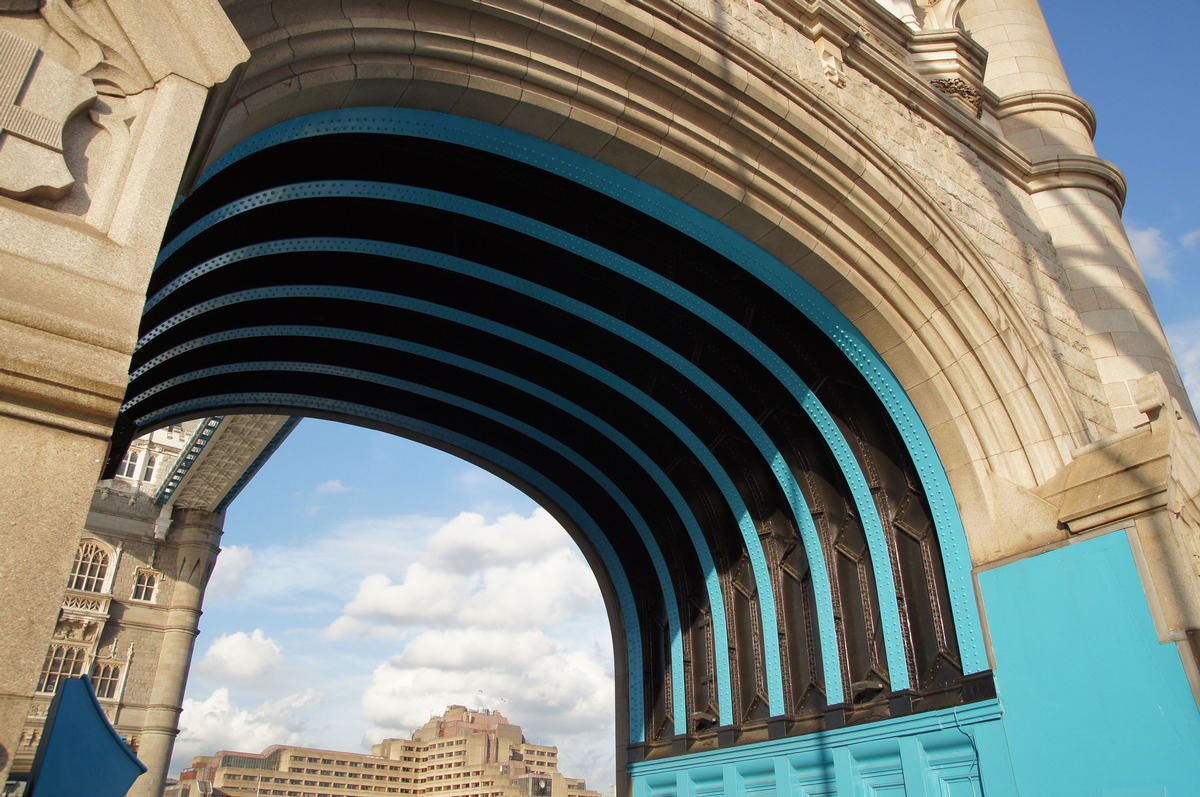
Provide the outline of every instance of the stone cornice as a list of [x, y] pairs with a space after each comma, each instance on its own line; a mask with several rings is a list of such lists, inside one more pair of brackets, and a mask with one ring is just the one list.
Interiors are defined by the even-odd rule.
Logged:
[[1150, 422], [1076, 450], [1072, 462], [1033, 492], [1057, 507], [1058, 522], [1074, 535], [1165, 509], [1173, 515], [1197, 515], [1196, 505], [1200, 498], [1200, 439], [1190, 421], [1170, 396], [1160, 374], [1152, 374], [1139, 381], [1139, 409], [1147, 415]]
[[150, 4], [128, 0], [105, 0], [108, 8], [132, 46], [136, 58], [154, 84], [173, 74], [203, 86], [210, 86], [226, 79], [234, 68], [248, 57], [248, 52], [217, 0], [157, 0]]
[[120, 392], [103, 383], [95, 383], [41, 364], [27, 363], [0, 353], [0, 413], [32, 423], [58, 428], [105, 441], [109, 438], [121, 397]]
[[1095, 113], [1090, 104], [1076, 95], [1065, 92], [1047, 90], [1010, 95], [995, 101], [994, 112], [999, 120], [1015, 114], [1038, 111], [1048, 111], [1068, 114], [1080, 120], [1086, 127], [1090, 136], [1094, 137], [1097, 127]]
[[1057, 157], [1032, 164], [1026, 184], [1031, 194], [1049, 190], [1065, 188], [1084, 188], [1106, 194], [1115, 204], [1119, 212], [1123, 207], [1127, 190], [1127, 184], [1123, 174], [1115, 165], [1097, 156], [1074, 155]]
[[[933, 86], [911, 63], [913, 54], [923, 52], [933, 42], [947, 38], [944, 31], [913, 33], [897, 20], [883, 20], [889, 16], [874, 3], [855, 3], [853, 12], [847, 0], [815, 0], [791, 4], [767, 0], [766, 5], [813, 38], [824, 36], [846, 41], [845, 61], [905, 105], [962, 142], [989, 165], [1032, 193], [1058, 188], [1075, 187], [1097, 190], [1110, 197], [1122, 209], [1127, 186], [1119, 168], [1096, 156], [1061, 157], [1035, 164], [986, 124], [988, 115], [997, 120], [1014, 114], [1033, 111], [1055, 111], [1077, 117], [1094, 136], [1097, 117], [1089, 104], [1074, 94], [1054, 91], [1031, 92], [1002, 98], [979, 86], [982, 119], [972, 119], [964, 107]], [[986, 59], [986, 52], [963, 31], [953, 31], [969, 54]], [[862, 25], [860, 18], [871, 22], [869, 27]]]

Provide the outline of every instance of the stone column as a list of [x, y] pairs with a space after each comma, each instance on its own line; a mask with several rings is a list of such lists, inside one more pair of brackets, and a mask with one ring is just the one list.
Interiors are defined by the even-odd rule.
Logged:
[[984, 85], [1001, 98], [996, 111], [1003, 135], [1031, 161], [1029, 186], [1044, 226], [1056, 246], [1115, 421], [1115, 431], [1127, 430], [1145, 421], [1135, 399], [1135, 382], [1148, 374], [1161, 373], [1172, 396], [1190, 413], [1187, 395], [1120, 218], [1125, 192], [1124, 178], [1116, 168], [1097, 157], [1092, 142], [1096, 122], [1091, 108], [1073, 93], [1037, 0], [966, 0], [960, 13], [966, 31], [989, 52]]
[[224, 515], [195, 509], [175, 510], [168, 540], [174, 550], [175, 559], [171, 572], [171, 597], [146, 717], [141, 733], [138, 757], [149, 769], [134, 784], [126, 797], [158, 797], [162, 792], [178, 727], [179, 717], [196, 636], [205, 589], [217, 557]]
[[7, 779], [12, 756], [42, 664], [93, 489], [124, 390], [148, 277], [209, 87], [226, 78], [247, 52], [216, 0], [94, 0], [88, 3], [8, 3], [0, 12], [0, 87], [9, 99], [0, 159], [0, 457], [0, 525], [8, 534], [0, 552], [0, 651], [0, 783]]
[[[0, 502], [0, 527], [7, 543], [0, 547], [0, 604], [5, 608], [0, 623], [0, 647], [3, 651], [3, 664], [0, 668], [0, 753], [0, 776], [7, 776], [56, 621], [73, 558], [88, 509], [88, 490], [82, 488], [62, 496], [59, 501], [46, 501], [47, 485], [77, 482], [83, 473], [94, 483], [99, 459], [104, 456], [106, 443], [102, 437], [76, 429], [58, 428], [0, 413], [0, 462], [5, 470]], [[11, 373], [2, 374], [0, 392], [11, 383]]]

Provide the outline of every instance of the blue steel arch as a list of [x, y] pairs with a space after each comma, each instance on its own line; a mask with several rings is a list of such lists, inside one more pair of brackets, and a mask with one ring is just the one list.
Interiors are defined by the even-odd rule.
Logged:
[[375, 408], [344, 401], [317, 400], [310, 396], [291, 394], [265, 395], [223, 395], [182, 402], [159, 410], [142, 419], [148, 427], [172, 417], [204, 412], [213, 405], [234, 406], [270, 404], [327, 412], [346, 417], [358, 417], [412, 432], [429, 439], [436, 439], [495, 463], [522, 479], [563, 508], [593, 545], [611, 577], [622, 615], [627, 618], [625, 643], [630, 664], [629, 671], [630, 686], [628, 699], [631, 719], [631, 744], [644, 740], [645, 728], [636, 721], [642, 716], [640, 701], [641, 644], [635, 633], [639, 626], [637, 610], [627, 578], [612, 545], [599, 526], [575, 500], [544, 474], [530, 468], [519, 460], [480, 441], [417, 419], [395, 413], [382, 412]]
[[[779, 377], [816, 426], [848, 480], [866, 530], [871, 557], [882, 595], [896, 595], [887, 545], [865, 478], [841, 432], [804, 381], [767, 347], [721, 311], [677, 285], [660, 279], [639, 264], [546, 224], [480, 202], [425, 189], [348, 181], [328, 181], [317, 184], [292, 184], [285, 188], [260, 192], [213, 211], [176, 236], [160, 257], [164, 259], [211, 226], [252, 208], [307, 197], [341, 197], [362, 196], [421, 204], [487, 220], [529, 233], [582, 256], [593, 263], [632, 278], [709, 321], [754, 356]], [[641, 335], [640, 346], [656, 349], [662, 358], [712, 395], [720, 395], [719, 403], [735, 416], [771, 464], [803, 530], [802, 536], [817, 579], [817, 602], [825, 662], [826, 685], [831, 703], [841, 702], [844, 697], [840, 674], [834, 667], [837, 655], [829, 581], [824, 576], [824, 561], [802, 492], [778, 452], [730, 396], [695, 367]], [[884, 639], [894, 689], [901, 690], [910, 688], [908, 663], [896, 600], [881, 599]], [[326, 249], [401, 254], [375, 242], [341, 242], [313, 239], [274, 242], [241, 254], [251, 257], [262, 251], [313, 251]], [[201, 264], [171, 281], [147, 301], [148, 308], [193, 279], [237, 262], [239, 253], [229, 253]], [[567, 297], [551, 296], [539, 286], [522, 280], [521, 290], [554, 302], [571, 302]], [[782, 703], [782, 679], [772, 676], [768, 685], [772, 705]], [[496, 281], [517, 282], [493, 270], [459, 261], [461, 268], [489, 272]], [[741, 523], [743, 536], [752, 550], [757, 546], [753, 524]], [[759, 583], [769, 583], [761, 554], [754, 560]], [[764, 626], [771, 627], [775, 619], [764, 601]], [[779, 650], [767, 640], [767, 655], [778, 659]], [[575, 311], [582, 317], [592, 311], [582, 306]], [[736, 493], [728, 486], [726, 493], [735, 504]]]
[[534, 165], [580, 183], [648, 213], [730, 257], [777, 290], [829, 335], [876, 391], [900, 431], [918, 467], [937, 522], [964, 667], [969, 674], [988, 668], [977, 608], [970, 579], [971, 562], [965, 534], [944, 469], [920, 417], [891, 370], [855, 326], [822, 295], [774, 257], [724, 225], [661, 190], [579, 154], [526, 135], [475, 120], [419, 110], [370, 108], [322, 112], [285, 122], [244, 141], [219, 158], [198, 182], [198, 186], [249, 153], [293, 139], [351, 129], [418, 136], [467, 145]]
[[[964, 534], [938, 457], [915, 411], [889, 369], [844, 316], [780, 262], [714, 220], [631, 177], [541, 141], [486, 124], [440, 114], [392, 109], [358, 109], [305, 116], [263, 132], [230, 151], [202, 177], [199, 186], [251, 155], [290, 141], [353, 132], [429, 138], [509, 158], [571, 180], [652, 216], [728, 258], [783, 297], [827, 335], [871, 387], [891, 419], [916, 468], [933, 516], [964, 674], [986, 669]], [[888, 546], [862, 467], [823, 402], [769, 346], [701, 297], [619, 255], [533, 219], [474, 200], [423, 189], [358, 181], [324, 181], [263, 191], [222, 205], [177, 233], [163, 248], [158, 263], [166, 263], [193, 241], [248, 210], [318, 195], [341, 197], [356, 196], [421, 204], [483, 219], [547, 241], [640, 284], [704, 319], [779, 378], [792, 400], [814, 424], [846, 482], [864, 523], [883, 625], [883, 639], [893, 692], [911, 686], [911, 655], [897, 609], [899, 601]], [[829, 703], [845, 700], [824, 556], [801, 488], [782, 455], [733, 396], [703, 370], [634, 327], [547, 288], [459, 258], [456, 269], [526, 293], [622, 335], [685, 376], [730, 414], [769, 464], [799, 526], [817, 586], [818, 622]], [[770, 712], [783, 714], [782, 667], [772, 582], [752, 518], [737, 490], [699, 440], [688, 446], [720, 485], [750, 554], [757, 590]], [[273, 241], [211, 257], [169, 280], [147, 302], [147, 313], [195, 280], [263, 254], [355, 247], [427, 262], [439, 259], [410, 248], [400, 253], [380, 243], [316, 238]], [[726, 623], [711, 561], [687, 512], [679, 512], [703, 567], [717, 636], [718, 708], [723, 725], [737, 721], [730, 708], [730, 666], [722, 637]], [[140, 428], [178, 413], [208, 410], [230, 395], [175, 403], [139, 415], [144, 401], [187, 380], [175, 376], [131, 397], [125, 409]], [[674, 724], [686, 728], [688, 706], [683, 687], [679, 620], [669, 601]], [[640, 644], [626, 625], [632, 686], [629, 703], [631, 742], [641, 741], [645, 708], [637, 704], [632, 676], [640, 665]], [[222, 303], [215, 299], [175, 313], [141, 337], [139, 349], [151, 345], [160, 333]], [[134, 380], [145, 377], [177, 355], [205, 345], [198, 340], [155, 354], [134, 371]], [[540, 339], [533, 346], [568, 361], [577, 355]], [[301, 295], [301, 287], [259, 290], [252, 298]], [[350, 298], [352, 291], [309, 287], [313, 296]], [[672, 591], [660, 553], [654, 563], [664, 594]], [[622, 611], [637, 624], [631, 596], [621, 595]], [[593, 426], [605, 425], [593, 414], [575, 407]], [[643, 520], [638, 532], [657, 549]], [[441, 306], [429, 312], [453, 317], [453, 308]], [[476, 316], [468, 322], [483, 329], [489, 322]], [[523, 333], [510, 327], [501, 333], [519, 339]], [[270, 404], [260, 392], [250, 404]], [[655, 477], [670, 494], [670, 478]], [[530, 384], [509, 373], [509, 383]], [[207, 373], [233, 373], [232, 366]]]

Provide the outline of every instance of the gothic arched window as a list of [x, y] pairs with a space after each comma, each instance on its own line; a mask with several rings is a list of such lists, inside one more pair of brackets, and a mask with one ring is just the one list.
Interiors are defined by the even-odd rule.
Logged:
[[68, 584], [69, 589], [93, 592], [99, 592], [103, 591], [110, 561], [109, 554], [97, 544], [92, 542], [82, 542], [77, 550], [73, 568]]
[[77, 677], [82, 673], [87, 655], [86, 649], [69, 645], [52, 645], [48, 652], [37, 688], [37, 692], [48, 693], [55, 693], [61, 680], [65, 678]]
[[139, 569], [136, 574], [135, 578], [135, 582], [132, 593], [132, 599], [136, 600], [152, 602], [155, 600], [155, 594], [159, 575], [157, 572], [144, 569]]
[[116, 664], [97, 664], [93, 665], [91, 674], [94, 690], [97, 698], [106, 699], [115, 697], [120, 679], [120, 666]]

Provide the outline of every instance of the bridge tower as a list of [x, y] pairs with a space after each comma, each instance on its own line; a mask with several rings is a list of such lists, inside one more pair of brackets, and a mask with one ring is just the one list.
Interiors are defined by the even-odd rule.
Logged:
[[461, 455], [525, 489], [568, 527], [590, 561], [611, 609], [618, 675], [619, 758], [632, 794], [1070, 794], [1115, 789], [1183, 792], [1200, 777], [1198, 511], [1200, 451], [1196, 421], [1120, 220], [1124, 178], [1093, 151], [1094, 113], [1071, 90], [1036, 0], [486, 0], [253, 0], [72, 3], [16, 0], [0, 13], [0, 78], [8, 93], [0, 167], [4, 374], [0, 406], [5, 475], [0, 745], [10, 752], [23, 724], [94, 480], [114, 468], [133, 435], [187, 418], [240, 412], [325, 417], [399, 433]]

